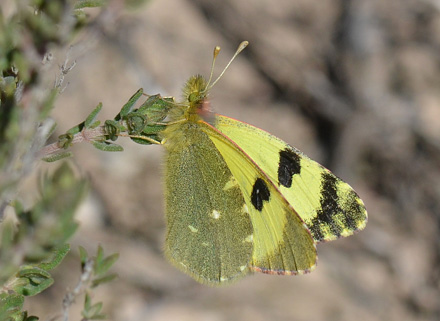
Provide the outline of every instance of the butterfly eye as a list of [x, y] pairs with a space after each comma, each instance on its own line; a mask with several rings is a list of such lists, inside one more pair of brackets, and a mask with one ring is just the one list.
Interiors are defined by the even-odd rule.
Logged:
[[188, 102], [191, 103], [196, 102], [200, 100], [200, 93], [198, 92], [195, 92], [191, 93], [188, 97]]

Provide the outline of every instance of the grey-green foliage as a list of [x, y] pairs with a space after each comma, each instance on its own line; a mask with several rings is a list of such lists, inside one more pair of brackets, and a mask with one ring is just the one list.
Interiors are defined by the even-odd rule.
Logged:
[[[49, 174], [42, 176], [40, 182], [40, 196], [31, 207], [25, 207], [20, 203], [17, 185], [35, 168], [35, 162], [39, 161], [39, 153], [54, 129], [54, 124], [48, 119], [63, 85], [59, 80], [54, 87], [48, 87], [47, 83], [53, 83], [53, 74], [44, 73], [42, 66], [50, 56], [49, 50], [57, 46], [61, 48], [67, 45], [79, 30], [86, 28], [93, 22], [88, 16], [85, 8], [105, 5], [106, 1], [26, 0], [9, 0], [15, 4], [15, 11], [5, 16], [0, 5], [0, 264], [0, 320], [29, 321], [38, 319], [22, 309], [27, 296], [39, 294], [50, 286], [54, 281], [50, 272], [60, 263], [69, 251], [68, 239], [75, 233], [78, 226], [74, 219], [74, 213], [86, 191], [86, 182], [82, 179], [78, 179], [69, 165], [63, 163]], [[100, 124], [94, 120], [100, 108], [96, 108], [83, 124], [92, 129]], [[57, 160], [70, 155], [70, 151], [64, 151], [58, 154], [49, 156], [49, 160]], [[7, 210], [13, 214], [6, 216]], [[69, 142], [66, 135], [67, 148]], [[66, 70], [62, 70], [63, 77]]]
[[24, 297], [36, 295], [48, 288], [54, 281], [49, 272], [57, 266], [69, 251], [68, 239], [72, 236], [78, 226], [74, 219], [74, 213], [85, 194], [87, 185], [85, 180], [77, 179], [71, 167], [66, 163], [62, 163], [53, 174], [41, 177], [40, 197], [31, 209], [25, 209], [18, 201], [14, 201], [11, 205], [15, 213], [18, 224], [8, 215], [0, 226], [0, 320], [26, 320], [28, 313], [21, 311], [24, 301]]
[[52, 149], [47, 146], [42, 150], [45, 151], [42, 160], [49, 162], [53, 162], [73, 155], [68, 149], [76, 142], [80, 142], [84, 141], [86, 136], [88, 141], [97, 149], [108, 152], [122, 151], [124, 149], [120, 145], [113, 143], [121, 136], [129, 137], [136, 143], [145, 145], [156, 144], [161, 144], [161, 138], [159, 133], [165, 129], [167, 123], [163, 123], [175, 101], [173, 97], [162, 97], [158, 95], [149, 96], [137, 109], [135, 106], [137, 102], [143, 94], [143, 90], [139, 89], [124, 105], [121, 110], [113, 119], [105, 120], [104, 125], [100, 125], [100, 121], [96, 119], [102, 107], [101, 103], [96, 107], [84, 121], [73, 127], [58, 137], [58, 141], [53, 144], [57, 145]]
[[[4, 209], [15, 193], [16, 186], [21, 179], [31, 171], [38, 151], [45, 142], [49, 132], [47, 118], [50, 113], [59, 92], [59, 88], [47, 88], [48, 79], [49, 75], [42, 72], [42, 63], [47, 56], [49, 48], [56, 46], [64, 46], [70, 41], [78, 29], [85, 26], [85, 22], [75, 19], [74, 10], [68, 1], [58, 0], [49, 1], [39, 0], [17, 0], [15, 3], [17, 11], [5, 18], [0, 8], [0, 158], [0, 218]], [[66, 14], [70, 10], [72, 14]]]
[[49, 162], [53, 162], [73, 155], [68, 149], [75, 143], [86, 141], [90, 143], [97, 149], [108, 152], [122, 151], [124, 149], [120, 145], [113, 143], [121, 136], [130, 137], [134, 142], [145, 145], [156, 144], [161, 144], [161, 138], [159, 133], [165, 129], [167, 123], [163, 123], [171, 108], [175, 103], [174, 98], [157, 95], [149, 96], [137, 109], [135, 106], [137, 102], [143, 94], [143, 90], [139, 89], [123, 106], [120, 111], [113, 119], [105, 120], [104, 125], [96, 119], [102, 107], [101, 103], [94, 109], [84, 121], [69, 129], [63, 134], [59, 136], [57, 142], [46, 146], [40, 150], [42, 160]]
[[[118, 258], [119, 254], [112, 254], [108, 256], [104, 256], [104, 249], [99, 245], [96, 256], [90, 258], [89, 256], [84, 248], [80, 246], [80, 256], [84, 274], [86, 272], [88, 264], [91, 264], [92, 268], [90, 270], [91, 274], [89, 278], [90, 284], [90, 290], [104, 283], [110, 282], [118, 276], [116, 274], [108, 272]], [[102, 313], [103, 303], [99, 302], [92, 304], [92, 300], [90, 295], [90, 291], [86, 291], [84, 306], [82, 313], [84, 319], [89, 320], [105, 319], [107, 317]]]

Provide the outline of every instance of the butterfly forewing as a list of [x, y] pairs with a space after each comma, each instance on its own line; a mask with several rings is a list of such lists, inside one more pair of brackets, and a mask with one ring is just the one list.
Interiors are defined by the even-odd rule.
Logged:
[[226, 163], [210, 139], [193, 123], [180, 124], [178, 128], [180, 135], [174, 137], [170, 135], [170, 141], [166, 145], [168, 150], [166, 162], [166, 199], [167, 225], [166, 252], [168, 257], [175, 265], [201, 282], [213, 285], [224, 283], [238, 278], [248, 273], [252, 252], [251, 236], [253, 232], [249, 215], [243, 211], [245, 202], [241, 191], [238, 186], [225, 187], [231, 179], [232, 175]]
[[363, 202], [349, 185], [338, 178], [328, 170], [299, 151], [276, 137], [260, 129], [245, 123], [220, 115], [216, 115], [215, 127], [236, 144], [254, 161], [276, 186], [306, 224], [312, 234], [315, 241], [330, 241], [342, 236], [348, 236], [365, 227], [367, 219], [367, 214]]
[[253, 270], [267, 273], [280, 274], [291, 274], [304, 273], [312, 270], [316, 262], [316, 250], [313, 238], [301, 219], [276, 187], [253, 161], [233, 142], [223, 135], [213, 127], [205, 123], [204, 130], [220, 152], [232, 175], [231, 180], [225, 187], [239, 186], [246, 203], [245, 212], [249, 213], [252, 222], [253, 230], [252, 240], [253, 246], [252, 260], [250, 264]]

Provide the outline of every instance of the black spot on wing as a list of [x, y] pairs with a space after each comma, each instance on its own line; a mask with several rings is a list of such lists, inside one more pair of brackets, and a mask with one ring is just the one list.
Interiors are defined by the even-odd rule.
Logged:
[[324, 235], [321, 229], [321, 223], [320, 223], [318, 218], [317, 217], [312, 220], [311, 225], [309, 228], [314, 240], [317, 241], [321, 241], [324, 239]]
[[264, 201], [268, 201], [270, 197], [270, 192], [266, 184], [263, 179], [259, 178], [257, 178], [253, 186], [253, 188], [251, 196], [251, 201], [253, 205], [258, 211], [262, 211]]
[[322, 222], [331, 223], [332, 221], [332, 215], [331, 215], [334, 210], [338, 208], [338, 200], [337, 189], [336, 185], [337, 179], [335, 176], [328, 173], [322, 173], [321, 196], [321, 210], [322, 212], [320, 217]]
[[358, 201], [359, 197], [353, 189], [349, 194], [346, 201], [345, 206], [346, 210], [345, 217], [345, 223], [347, 228], [351, 230], [357, 230], [359, 226], [366, 220], [366, 211], [364, 206]]
[[300, 173], [301, 169], [300, 160], [301, 162], [301, 157], [291, 149], [287, 148], [279, 152], [279, 157], [278, 178], [279, 184], [284, 186], [288, 188], [292, 186], [292, 179], [293, 175]]
[[327, 172], [323, 172], [321, 177], [322, 181], [321, 186], [321, 196], [320, 203], [321, 207], [317, 212], [317, 216], [313, 219], [311, 231], [313, 235], [315, 240], [321, 240], [325, 237], [321, 230], [322, 225], [327, 226], [334, 235], [338, 237], [341, 235], [342, 229], [341, 225], [334, 219], [335, 214], [340, 213], [342, 210], [339, 205], [339, 201], [337, 193], [337, 183], [338, 179], [332, 174]]

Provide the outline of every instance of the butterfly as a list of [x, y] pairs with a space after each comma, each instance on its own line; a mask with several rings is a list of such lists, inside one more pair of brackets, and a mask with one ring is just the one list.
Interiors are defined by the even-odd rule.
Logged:
[[316, 244], [351, 235], [356, 231], [364, 228], [367, 221], [367, 213], [363, 202], [352, 188], [325, 168], [282, 140], [258, 128], [237, 120], [211, 112], [208, 97], [209, 91], [239, 52], [247, 46], [247, 42], [243, 42], [217, 80], [211, 84], [215, 58], [221, 48], [216, 47], [209, 81], [198, 75], [190, 78], [183, 89], [184, 97], [183, 102], [172, 104], [168, 110], [164, 129], [158, 133], [159, 141], [166, 148], [165, 173], [165, 197], [167, 230], [165, 246], [165, 254], [174, 265], [201, 283], [212, 285], [228, 284], [254, 272], [283, 275], [292, 275], [308, 273], [314, 269], [317, 259]]

